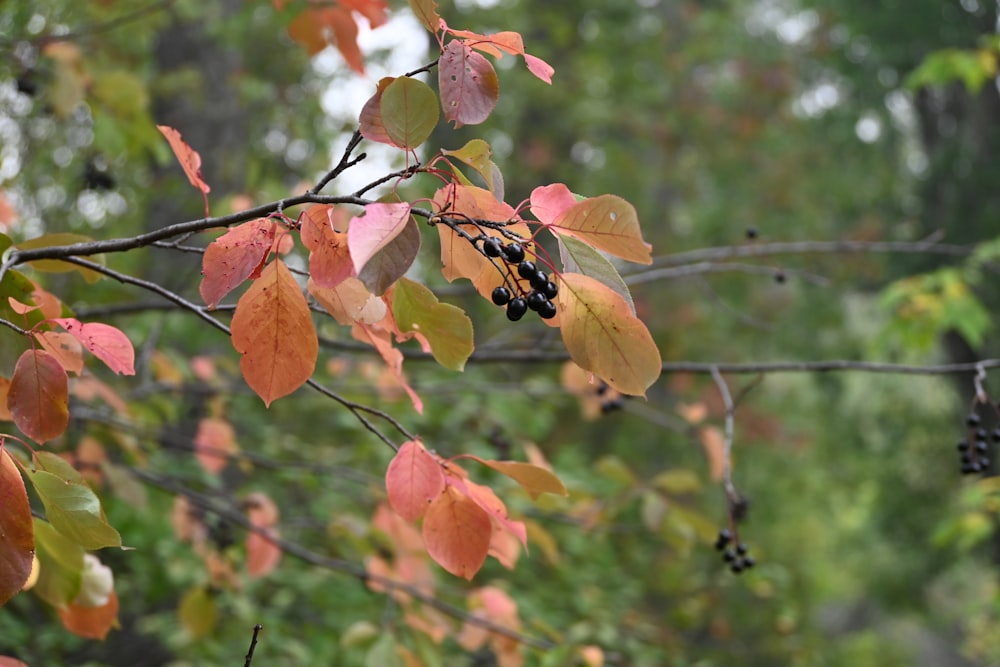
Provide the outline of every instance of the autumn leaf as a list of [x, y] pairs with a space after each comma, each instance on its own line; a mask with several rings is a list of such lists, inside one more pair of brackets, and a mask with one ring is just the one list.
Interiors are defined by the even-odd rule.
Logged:
[[411, 10], [415, 16], [426, 29], [432, 33], [437, 33], [440, 25], [440, 18], [437, 12], [437, 3], [433, 0], [409, 0], [409, 5]]
[[220, 473], [232, 456], [239, 451], [232, 425], [224, 419], [213, 417], [200, 419], [194, 439], [195, 453], [196, 459], [203, 469], [212, 474], [216, 475]]
[[437, 96], [427, 84], [417, 79], [405, 76], [396, 78], [382, 92], [379, 103], [379, 109], [384, 129], [393, 143], [403, 148], [413, 149], [425, 142], [439, 121], [439, 113]]
[[481, 123], [486, 120], [495, 108], [499, 94], [499, 83], [497, 75], [492, 65], [487, 59], [460, 41], [453, 40], [445, 47], [439, 60], [438, 69], [438, 80], [442, 106], [446, 120], [454, 122], [454, 128]]
[[382, 320], [388, 311], [384, 300], [373, 295], [358, 278], [347, 278], [335, 287], [327, 288], [320, 287], [311, 278], [307, 283], [307, 290], [316, 300], [339, 324], [349, 326], [357, 322], [365, 324], [375, 324]]
[[[18, 243], [16, 247], [20, 250], [25, 250], [92, 242], [93, 238], [83, 235], [65, 232], [58, 232], [44, 235]], [[28, 262], [29, 266], [39, 271], [53, 273], [77, 272], [89, 283], [94, 283], [103, 276], [92, 269], [56, 259], [44, 259]], [[87, 258], [97, 263], [104, 264], [103, 254]]]
[[427, 550], [431, 558], [451, 574], [470, 580], [479, 571], [488, 555], [491, 531], [491, 517], [473, 500], [449, 485], [428, 508], [423, 520], [422, 533]]
[[250, 577], [259, 578], [271, 573], [280, 563], [282, 556], [282, 549], [273, 541], [279, 537], [276, 527], [270, 526], [262, 526], [257, 529], [263, 533], [252, 531], [248, 533], [245, 543], [245, 547], [247, 554], [246, 567], [247, 573]]
[[554, 184], [534, 189], [531, 196], [532, 212], [547, 229], [559, 236], [575, 237], [599, 249], [627, 260], [643, 264], [652, 264], [651, 246], [643, 241], [637, 215], [633, 206], [623, 199], [614, 195], [603, 195], [586, 199], [569, 205], [572, 194], [563, 184]]
[[455, 458], [469, 458], [489, 467], [509, 477], [522, 486], [533, 500], [543, 493], [551, 493], [556, 495], [565, 496], [569, 495], [565, 486], [557, 476], [546, 468], [529, 463], [513, 461], [489, 460], [480, 458], [474, 455], [462, 454]]
[[465, 312], [453, 305], [439, 302], [436, 296], [427, 288], [416, 282], [402, 277], [398, 282], [393, 293], [392, 303], [393, 313], [397, 326], [402, 333], [412, 332], [422, 334], [429, 344], [435, 359], [443, 366], [452, 370], [461, 371], [474, 348], [472, 322]]
[[570, 236], [561, 236], [557, 239], [564, 272], [579, 273], [594, 278], [612, 289], [624, 298], [634, 315], [636, 311], [633, 300], [628, 286], [613, 264], [597, 250], [588, 244]]
[[397, 146], [386, 130], [381, 111], [381, 97], [388, 85], [395, 81], [395, 77], [383, 77], [378, 81], [376, 92], [363, 106], [359, 116], [359, 130], [366, 139], [380, 143]]
[[66, 372], [54, 356], [43, 350], [27, 350], [18, 358], [8, 392], [7, 405], [18, 428], [32, 439], [42, 443], [60, 436], [67, 428], [69, 419], [68, 402], [68, 380]]
[[0, 440], [0, 528], [0, 607], [20, 591], [26, 582], [31, 572], [35, 544], [31, 510], [24, 482], [16, 465]]
[[709, 464], [710, 477], [714, 481], [720, 481], [724, 479], [726, 464], [726, 451], [724, 433], [716, 426], [702, 426], [697, 433]]
[[50, 320], [62, 327], [73, 336], [87, 349], [116, 373], [124, 375], [135, 375], [134, 362], [135, 355], [133, 346], [125, 334], [115, 327], [102, 323], [82, 323], [73, 318], [57, 318]]
[[551, 85], [554, 69], [545, 61], [535, 56], [526, 53], [523, 44], [523, 38], [519, 33], [511, 31], [503, 31], [487, 35], [465, 30], [454, 30], [445, 25], [445, 29], [456, 37], [462, 38], [467, 46], [481, 51], [499, 59], [505, 53], [523, 56], [530, 72], [543, 81]]
[[201, 172], [202, 161], [200, 155], [187, 144], [177, 130], [171, 127], [163, 125], [156, 125], [158, 129], [168, 141], [173, 152], [192, 185], [203, 193], [210, 193], [210, 186], [202, 179]]
[[363, 269], [356, 275], [374, 294], [382, 295], [410, 269], [420, 250], [422, 238], [418, 224], [413, 216], [409, 216], [401, 231], [397, 235], [378, 250], [366, 263]]
[[440, 463], [431, 456], [419, 441], [410, 440], [402, 444], [387, 468], [385, 481], [389, 503], [398, 514], [407, 520], [414, 521], [423, 516], [429, 506], [444, 490], [445, 480]]
[[301, 237], [304, 244], [310, 252], [309, 261], [310, 278], [319, 286], [325, 288], [333, 288], [353, 274], [354, 270], [346, 233], [335, 228], [335, 221], [344, 209], [326, 205], [310, 207], [301, 217]]
[[208, 245], [202, 259], [202, 280], [199, 287], [200, 293], [209, 309], [214, 309], [225, 296], [249, 278], [258, 278], [274, 242], [275, 224], [267, 218], [258, 218], [232, 228]]
[[615, 291], [593, 278], [573, 273], [560, 274], [559, 307], [562, 314], [562, 336], [568, 352], [576, 364], [600, 377], [612, 388], [629, 395], [645, 395], [645, 390], [659, 377], [662, 361], [657, 347], [644, 323], [633, 315], [627, 302]]
[[281, 259], [274, 259], [238, 301], [231, 323], [232, 341], [235, 349], [242, 354], [240, 365], [245, 381], [268, 406], [276, 399], [293, 392], [311, 377], [318, 355], [318, 340], [307, 303], [297, 283]]
[[347, 241], [355, 272], [359, 274], [369, 259], [401, 233], [410, 219], [410, 205], [406, 203], [384, 203], [378, 202], [366, 205], [364, 215], [352, 218], [347, 234]]
[[119, 607], [119, 602], [116, 594], [112, 592], [108, 600], [104, 605], [97, 607], [89, 607], [74, 603], [56, 609], [65, 628], [75, 635], [89, 639], [104, 640], [112, 628], [117, 626], [117, 618]]
[[218, 618], [218, 609], [214, 596], [203, 586], [198, 586], [188, 590], [181, 598], [178, 608], [178, 616], [181, 623], [194, 639], [206, 636], [215, 628]]
[[5, 656], [0, 656], [0, 667], [29, 667], [25, 663], [17, 659]]
[[83, 371], [84, 365], [82, 344], [72, 335], [67, 333], [48, 331], [34, 331], [33, 335], [43, 349], [55, 357], [65, 370], [78, 375]]

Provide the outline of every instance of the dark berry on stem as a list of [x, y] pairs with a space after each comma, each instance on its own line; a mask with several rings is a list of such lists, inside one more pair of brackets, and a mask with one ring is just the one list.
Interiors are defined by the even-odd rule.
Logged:
[[499, 241], [495, 238], [490, 238], [483, 242], [483, 250], [486, 255], [490, 257], [499, 257], [501, 254], [502, 247]]
[[519, 263], [524, 260], [525, 255], [523, 247], [517, 243], [512, 243], [504, 247], [504, 259], [510, 263]]
[[[731, 530], [727, 528], [720, 530], [717, 540], [717, 544], [724, 546], [732, 540], [733, 536]], [[721, 549], [723, 547], [718, 547]]]
[[539, 311], [543, 305], [548, 302], [545, 296], [540, 291], [534, 290], [528, 294], [526, 302], [529, 309], [533, 311]]
[[970, 413], [966, 419], [966, 424], [971, 428], [977, 427], [980, 423], [980, 418], [978, 414], [974, 413]]
[[512, 321], [519, 321], [527, 311], [527, 304], [524, 298], [518, 297], [510, 301], [507, 305], [507, 318]]
[[726, 549], [723, 553], [723, 560], [726, 562], [734, 562], [737, 558], [737, 554], [731, 549]]
[[975, 446], [975, 450], [978, 452], [983, 453], [987, 452], [989, 448], [989, 445], [985, 440], [981, 440], [976, 442]]
[[499, 306], [505, 305], [510, 301], [511, 297], [509, 290], [505, 287], [501, 286], [494, 289], [491, 296], [493, 303]]
[[988, 438], [988, 433], [985, 428], [978, 428], [975, 433], [976, 439], [980, 441], [984, 441]]
[[746, 228], [745, 232], [747, 239], [752, 240], [756, 239], [758, 235], [758, 231], [756, 227], [752, 226]]
[[755, 564], [755, 560], [750, 556], [745, 556], [742, 561], [744, 568], [752, 568]]
[[531, 277], [537, 270], [535, 263], [529, 260], [524, 260], [518, 264], [517, 270], [520, 277], [527, 279]]
[[978, 461], [979, 466], [984, 470], [988, 468], [991, 460], [987, 457], [981, 457]]
[[746, 544], [740, 542], [736, 548], [737, 553], [742, 556], [747, 554], [748, 548]]
[[542, 290], [549, 281], [549, 277], [546, 272], [539, 270], [529, 277], [530, 283], [532, 288], [538, 290]]
[[557, 312], [555, 304], [548, 300], [546, 300], [537, 311], [540, 316], [544, 319], [550, 319], [554, 317]]
[[730, 566], [731, 571], [737, 574], [741, 573], [744, 569], [744, 565], [742, 561], [734, 561]]
[[991, 437], [994, 442], [1000, 442], [1000, 428], [995, 428], [992, 432]]
[[548, 298], [552, 299], [556, 297], [558, 293], [558, 285], [550, 280], [546, 283], [544, 287], [539, 290]]
[[957, 449], [960, 451], [967, 451], [969, 448], [969, 443], [968, 441], [963, 439], [964, 440], [960, 440], [957, 444]]

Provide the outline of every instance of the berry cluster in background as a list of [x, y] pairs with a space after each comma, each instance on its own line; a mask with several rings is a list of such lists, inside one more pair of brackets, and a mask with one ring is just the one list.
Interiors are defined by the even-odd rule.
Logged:
[[737, 537], [732, 530], [726, 528], [719, 531], [715, 546], [716, 550], [722, 552], [722, 558], [732, 572], [738, 574], [748, 569], [752, 568], [755, 564], [755, 560], [749, 554], [747, 544], [739, 542]]
[[977, 402], [966, 418], [967, 435], [956, 444], [960, 457], [960, 472], [966, 475], [986, 472], [989, 470], [991, 461], [989, 456], [991, 447], [991, 442], [996, 443], [1000, 442], [1000, 428], [994, 428], [991, 433], [984, 427], [982, 418], [975, 410]]
[[[519, 243], [502, 244], [498, 238], [481, 235], [482, 251], [488, 258], [502, 258], [508, 265], [505, 278], [507, 285], [495, 288], [490, 296], [493, 303], [499, 306], [506, 306], [507, 319], [518, 322], [529, 310], [536, 312], [542, 319], [552, 319], [557, 313], [556, 307], [552, 300], [558, 293], [558, 286], [550, 278], [549, 274], [536, 266], [535, 262], [525, 257], [524, 247]], [[516, 269], [510, 269], [516, 265]]]

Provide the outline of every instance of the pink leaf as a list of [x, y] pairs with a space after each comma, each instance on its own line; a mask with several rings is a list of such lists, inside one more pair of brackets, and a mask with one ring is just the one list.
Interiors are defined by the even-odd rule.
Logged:
[[356, 274], [360, 272], [371, 257], [384, 247], [403, 231], [409, 219], [410, 204], [404, 203], [375, 203], [366, 205], [364, 217], [353, 217], [347, 235], [348, 245]]
[[567, 186], [561, 183], [556, 183], [551, 185], [535, 187], [530, 196], [531, 210], [533, 215], [542, 223], [551, 224], [565, 211], [577, 203], [577, 200]]
[[495, 70], [488, 60], [465, 44], [452, 40], [445, 48], [439, 60], [439, 87], [443, 109], [447, 120], [454, 122], [456, 129], [466, 124], [479, 124], [486, 120], [495, 108], [499, 94], [499, 83]]
[[57, 359], [47, 352], [40, 350], [27, 350], [18, 358], [8, 391], [7, 405], [15, 423], [26, 435], [39, 442], [45, 442], [61, 435], [68, 425], [68, 380], [66, 372]]
[[73, 318], [59, 318], [50, 320], [62, 327], [77, 339], [92, 353], [108, 366], [115, 373], [126, 375], [135, 375], [134, 364], [135, 355], [133, 346], [125, 334], [113, 326], [101, 323], [82, 323]]

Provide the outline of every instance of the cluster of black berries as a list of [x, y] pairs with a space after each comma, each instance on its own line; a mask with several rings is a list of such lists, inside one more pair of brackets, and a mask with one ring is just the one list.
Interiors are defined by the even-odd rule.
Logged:
[[989, 440], [1000, 443], [1000, 428], [996, 428], [990, 434], [981, 425], [981, 417], [973, 411], [966, 417], [966, 425], [968, 429], [967, 437], [958, 442], [957, 448], [960, 454], [961, 474], [973, 474], [983, 472], [989, 468], [990, 460], [988, 456], [990, 447]]
[[734, 573], [738, 574], [747, 569], [751, 568], [755, 565], [755, 561], [748, 553], [748, 548], [745, 544], [741, 542], [732, 547], [734, 537], [731, 529], [722, 529], [719, 534], [715, 544], [715, 548], [722, 553], [722, 560], [729, 565], [730, 570]]
[[[512, 283], [517, 293], [513, 295], [508, 287], [502, 286], [492, 290], [491, 299], [497, 306], [505, 306], [508, 319], [512, 321], [520, 320], [529, 309], [535, 311], [544, 319], [550, 319], [556, 315], [556, 307], [552, 300], [558, 294], [558, 287], [545, 271], [539, 269], [533, 261], [525, 259], [525, 249], [517, 242], [504, 245], [496, 237], [486, 237], [483, 241], [483, 253], [489, 257], [500, 257], [509, 264], [516, 265], [517, 276]], [[530, 290], [521, 285], [522, 280], [530, 284]]]
[[600, 381], [596, 388], [596, 394], [601, 399], [600, 406], [600, 410], [603, 415], [623, 409], [625, 396], [617, 391], [612, 391], [608, 384], [604, 381]]

